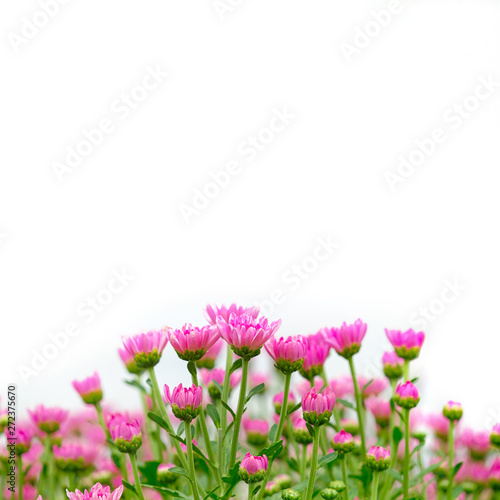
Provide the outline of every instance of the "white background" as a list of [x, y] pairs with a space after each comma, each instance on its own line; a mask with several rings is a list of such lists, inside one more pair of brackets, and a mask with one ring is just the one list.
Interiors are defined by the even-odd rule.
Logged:
[[[383, 327], [407, 329], [421, 307], [433, 303], [439, 312], [425, 327], [427, 337], [420, 359], [414, 367], [425, 408], [439, 411], [448, 398], [464, 402], [466, 422], [482, 428], [500, 419], [500, 395], [498, 391], [498, 324], [499, 284], [498, 191], [500, 86], [458, 125], [450, 118], [454, 105], [473, 95], [482, 78], [500, 82], [499, 3], [489, 0], [408, 2], [245, 0], [219, 14], [211, 1], [70, 0], [30, 39], [19, 42], [24, 25], [41, 10], [36, 0], [3, 1], [0, 10], [2, 77], [0, 83], [1, 116], [0, 257], [2, 360], [0, 367], [2, 385], [17, 381], [21, 409], [41, 402], [73, 408], [81, 405], [69, 381], [100, 371], [108, 401], [125, 408], [137, 405], [135, 392], [121, 383], [126, 376], [116, 353], [121, 336], [150, 328], [203, 322], [202, 308], [209, 302], [257, 303], [269, 299], [275, 288], [285, 297], [268, 315], [283, 320], [282, 334], [311, 333], [324, 326], [362, 318], [370, 327], [357, 362], [360, 373], [368, 373], [387, 347]], [[399, 155], [407, 156], [437, 128], [443, 128], [447, 138], [392, 191], [385, 175], [398, 172]], [[64, 163], [68, 146], [75, 148], [105, 117], [113, 121], [114, 129], [76, 168], [57, 177], [53, 164]], [[50, 343], [49, 334], [60, 332], [73, 320], [82, 330], [36, 375], [23, 382], [19, 371]], [[90, 323], [77, 311], [80, 304], [106, 287], [114, 270], [124, 269], [134, 278]], [[241, 171], [187, 223], [180, 209], [211, 181], [210, 172], [222, 171], [231, 160]], [[284, 109], [295, 117], [252, 160], [241, 152], [249, 136], [264, 133], [275, 111]], [[115, 103], [144, 80], [148, 67], [170, 73], [154, 90], [134, 94], [144, 99], [124, 120]], [[330, 239], [340, 245], [297, 285], [286, 279], [293, 265], [310, 265], [319, 238]], [[188, 381], [183, 366], [169, 348], [159, 368], [161, 382]], [[462, 289], [444, 304], [438, 302], [447, 280], [458, 282]], [[333, 353], [327, 367], [330, 374], [346, 373], [347, 363]], [[346, 57], [346, 44], [363, 44], [361, 31], [372, 30], [365, 47]], [[397, 7], [381, 29], [373, 17], [390, 6]]]

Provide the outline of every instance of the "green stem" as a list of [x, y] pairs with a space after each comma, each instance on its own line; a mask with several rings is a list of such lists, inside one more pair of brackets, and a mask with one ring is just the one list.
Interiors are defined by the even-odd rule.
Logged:
[[352, 356], [348, 358], [352, 378], [354, 387], [356, 403], [356, 409], [358, 416], [360, 436], [361, 438], [361, 456], [364, 457], [366, 453], [365, 435], [364, 424], [363, 406], [362, 397], [360, 391], [359, 386], [356, 375], [355, 368]]
[[[174, 434], [174, 430], [162, 399], [157, 379], [153, 367], [149, 367], [148, 371], [150, 378], [157, 408], [160, 413], [160, 415], [167, 425], [167, 429], [169, 433]], [[170, 436], [171, 442], [174, 446], [176, 450], [178, 456], [184, 468], [187, 469], [188, 465], [185, 455], [181, 449], [179, 441]]]
[[[203, 438], [208, 454], [208, 458], [213, 465], [216, 473], [216, 477], [217, 483], [221, 484], [221, 488], [223, 487], [220, 472], [217, 466], [217, 462], [208, 431], [205, 415], [204, 408], [201, 408], [198, 421], [200, 424], [202, 430]], [[195, 370], [192, 375], [192, 381], [194, 385], [199, 386], [198, 378]], [[194, 369], [196, 370], [196, 366]]]
[[[422, 475], [421, 480], [421, 493], [424, 499], [425, 497], [426, 499], [426, 486], [425, 475]], [[420, 472], [421, 474], [424, 470], [422, 458], [421, 451], [420, 449], [417, 453], [417, 459]]]
[[454, 421], [450, 420], [448, 435], [448, 447], [449, 445], [448, 454], [449, 461], [448, 465], [448, 469], [449, 482], [447, 492], [447, 499], [452, 500], [453, 484], [454, 475], [453, 477], [454, 457]]
[[374, 471], [373, 474], [372, 487], [371, 496], [371, 500], [377, 500], [378, 494], [378, 490], [379, 478], [380, 472], [378, 471]]
[[406, 382], [409, 380], [410, 376], [410, 369], [409, 360], [404, 359], [403, 369], [403, 373], [404, 381]]
[[255, 483], [249, 483], [248, 486], [248, 500], [253, 500], [254, 496]]
[[[217, 430], [217, 438], [218, 460], [219, 472], [221, 475], [224, 467], [224, 448], [223, 443], [224, 445], [223, 435], [224, 431], [221, 425]], [[221, 399], [219, 399], [217, 403], [219, 414], [222, 420], [222, 414], [227, 412], [222, 405]], [[223, 486], [221, 483], [221, 495], [223, 491]]]
[[[140, 391], [140, 396], [144, 414], [146, 434], [148, 438], [152, 451], [154, 459], [161, 462], [163, 461], [162, 450], [161, 446], [155, 438], [151, 425], [151, 420], [147, 417], [148, 409], [147, 396], [144, 392]], [[137, 375], [137, 382], [140, 383], [140, 375]]]
[[[274, 444], [281, 440], [282, 435], [284, 427], [288, 414], [288, 401], [290, 388], [291, 378], [292, 373], [285, 373], [285, 384], [283, 396], [283, 400], [281, 409], [280, 416], [276, 433], [273, 443]], [[258, 494], [258, 500], [262, 499], [264, 494], [267, 483], [269, 480], [273, 463], [273, 459], [268, 462], [268, 467]]]
[[18, 454], [18, 464], [17, 468], [18, 472], [18, 500], [23, 500], [23, 478], [24, 480], [23, 473], [22, 454]]
[[245, 403], [249, 361], [248, 359], [243, 358], [242, 363], [242, 375], [237, 410], [236, 415], [234, 421], [233, 429], [233, 433], [230, 456], [229, 465], [229, 470], [235, 465], [237, 452], [239, 434], [244, 407]]
[[348, 480], [347, 471], [346, 456], [345, 453], [341, 459], [343, 480], [345, 484], [345, 491], [344, 489], [345, 500], [349, 500], [349, 495]]
[[[223, 384], [223, 388], [221, 398], [226, 404], [228, 403], [230, 388], [230, 370], [232, 366], [233, 360], [233, 352], [230, 346], [228, 344], [226, 354], [226, 361], [225, 376]], [[222, 475], [225, 470], [225, 465], [226, 459], [223, 439], [219, 446], [218, 451], [220, 468], [220, 472]], [[220, 429], [225, 432], [227, 425], [227, 410], [221, 405], [221, 409], [220, 413], [221, 419], [221, 425]]]
[[143, 496], [141, 484], [140, 482], [135, 453], [130, 453], [129, 456], [131, 464], [133, 474], [134, 478], [134, 486], [140, 500], [144, 500], [144, 496]]
[[192, 489], [194, 500], [199, 500], [199, 495], [196, 476], [195, 472], [193, 450], [192, 443], [192, 439], [191, 426], [190, 422], [185, 422], [185, 431], [187, 452], [189, 469], [189, 473], [191, 480], [192, 485]]
[[302, 445], [302, 454], [300, 466], [300, 472], [301, 482], [305, 480], [306, 476], [307, 458], [307, 445], [303, 444], [305, 445]]
[[317, 468], [318, 462], [319, 440], [319, 427], [314, 427], [313, 447], [310, 472], [306, 496], [306, 500], [312, 500], [314, 490], [314, 486]]
[[[403, 474], [404, 472], [403, 483], [403, 490], [404, 500], [408, 500], [409, 496], [409, 474], [410, 452], [410, 412], [409, 408], [404, 410], [405, 430], [405, 436], [404, 434], [405, 442], [405, 446], [404, 467]], [[396, 450], [393, 451], [396, 452]]]

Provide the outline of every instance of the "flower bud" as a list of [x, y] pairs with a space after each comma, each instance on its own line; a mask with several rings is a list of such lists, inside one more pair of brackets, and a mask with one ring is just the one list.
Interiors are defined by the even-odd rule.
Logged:
[[247, 483], [254, 483], [262, 481], [264, 477], [267, 470], [268, 464], [268, 459], [266, 455], [260, 456], [255, 456], [247, 453], [242, 461], [240, 465], [239, 472], [241, 479]]
[[282, 491], [281, 496], [282, 500], [301, 500], [301, 496], [300, 493], [295, 490], [289, 488]]
[[291, 477], [287, 474], [280, 474], [274, 478], [274, 482], [279, 485], [280, 489], [285, 489], [290, 488], [291, 484]]
[[450, 401], [444, 406], [443, 411], [443, 415], [451, 421], [457, 421], [461, 418], [463, 413], [463, 409], [461, 403]]
[[294, 440], [298, 443], [303, 445], [307, 445], [312, 443], [313, 439], [307, 427], [305, 419], [297, 418], [293, 423], [292, 432]]
[[491, 433], [490, 436], [490, 443], [495, 447], [500, 449], [500, 424], [496, 424], [493, 428]]
[[390, 330], [386, 329], [385, 332], [388, 339], [394, 348], [397, 355], [405, 360], [412, 360], [418, 357], [425, 338], [424, 332], [416, 332], [411, 329], [405, 332], [397, 330]]
[[352, 435], [344, 430], [342, 430], [335, 435], [332, 441], [332, 446], [333, 450], [337, 452], [341, 456], [354, 450], [356, 446]]
[[276, 368], [285, 374], [292, 373], [301, 369], [303, 365], [307, 350], [308, 345], [306, 339], [300, 335], [286, 338], [282, 337], [278, 340], [273, 336], [265, 345], [265, 348], [269, 355], [273, 358]]
[[98, 403], [102, 400], [103, 396], [100, 379], [97, 372], [91, 376], [81, 381], [76, 380], [71, 383], [75, 389], [81, 397], [84, 403], [94, 405]]
[[159, 363], [164, 349], [168, 342], [167, 333], [163, 330], [158, 331], [152, 331], [125, 338], [122, 338], [124, 347], [133, 358], [138, 368], [148, 368], [153, 367]]
[[184, 388], [181, 383], [179, 386], [175, 387], [171, 393], [168, 385], [164, 385], [164, 392], [166, 399], [171, 406], [172, 411], [177, 418], [189, 424], [200, 413], [203, 396], [203, 391], [201, 387], [193, 385], [190, 387]]
[[383, 368], [384, 373], [388, 379], [398, 379], [402, 377], [403, 371], [404, 359], [400, 357], [393, 351], [389, 351], [384, 353], [382, 358]]
[[335, 500], [337, 497], [338, 499], [339, 494], [337, 490], [330, 488], [326, 488], [321, 491], [321, 496], [326, 500]]
[[139, 449], [142, 444], [142, 436], [139, 421], [136, 419], [127, 420], [120, 416], [116, 417], [112, 417], [109, 426], [110, 433], [113, 440], [118, 449], [123, 453], [133, 454]]
[[339, 492], [339, 493], [343, 492], [346, 488], [346, 486], [344, 482], [339, 480], [334, 481], [330, 482], [329, 487]]
[[164, 484], [166, 485], [174, 483], [178, 477], [178, 475], [173, 473], [168, 469], [175, 467], [175, 465], [171, 463], [165, 464], [160, 464], [157, 469], [157, 479], [160, 484]]
[[375, 471], [383, 471], [389, 468], [390, 464], [390, 452], [386, 449], [382, 447], [378, 446], [372, 446], [369, 450], [366, 455], [366, 463], [368, 467]]
[[331, 418], [336, 400], [335, 394], [331, 388], [328, 385], [321, 393], [317, 393], [315, 388], [313, 388], [302, 396], [302, 405], [303, 417], [305, 421], [314, 426], [318, 426], [326, 424]]
[[280, 492], [281, 489], [278, 484], [274, 481], [268, 481], [265, 488], [264, 493], [264, 497], [266, 497], [274, 495]]
[[415, 385], [411, 381], [407, 381], [406, 383], [402, 384], [398, 384], [395, 393], [394, 400], [396, 404], [405, 409], [411, 409], [417, 406], [420, 399], [418, 391]]
[[268, 439], [269, 429], [269, 425], [267, 421], [263, 420], [254, 420], [246, 418], [243, 418], [243, 427], [246, 433], [247, 442], [251, 445], [257, 446], [261, 446], [265, 444]]

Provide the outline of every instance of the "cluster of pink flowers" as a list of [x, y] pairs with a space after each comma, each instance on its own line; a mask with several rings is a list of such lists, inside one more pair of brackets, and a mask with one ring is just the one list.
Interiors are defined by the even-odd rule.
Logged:
[[[195, 326], [188, 323], [179, 328], [167, 327], [123, 338], [118, 354], [131, 378], [127, 381], [140, 398], [141, 408], [120, 412], [108, 405], [99, 373], [71, 382], [84, 405], [78, 412], [40, 405], [28, 410], [29, 420], [19, 421], [14, 434], [9, 429], [6, 410], [0, 411], [0, 431], [15, 444], [19, 467], [17, 500], [58, 500], [66, 496], [71, 500], [118, 500], [135, 492], [140, 500], [159, 500], [163, 497], [201, 498], [242, 498], [247, 487], [248, 497], [257, 500], [267, 497], [286, 500], [353, 497], [388, 499], [400, 494], [404, 500], [414, 497], [434, 499], [470, 494], [474, 498], [489, 498], [500, 494], [500, 422], [489, 431], [465, 428], [462, 419], [465, 410], [459, 402], [443, 400], [441, 411], [427, 415], [420, 410], [419, 379], [409, 377], [413, 362], [421, 354], [425, 338], [424, 332], [384, 330], [392, 350], [381, 353], [381, 368], [379, 376], [356, 374], [355, 362], [369, 328], [361, 319], [335, 327], [325, 327], [310, 335], [275, 336], [282, 324], [259, 315], [259, 308], [233, 305], [206, 307], [207, 325]], [[164, 356], [173, 356], [186, 362], [185, 376], [191, 379], [190, 385], [179, 383], [178, 374], [169, 374], [166, 381], [155, 371]], [[328, 379], [330, 355], [347, 372]], [[0, 458], [6, 472], [11, 447], [7, 447]]]

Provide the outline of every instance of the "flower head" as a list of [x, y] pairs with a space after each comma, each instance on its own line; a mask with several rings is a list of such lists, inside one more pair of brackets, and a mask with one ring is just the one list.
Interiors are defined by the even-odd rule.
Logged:
[[315, 334], [310, 335], [305, 338], [307, 342], [307, 349], [303, 365], [300, 371], [301, 375], [305, 377], [308, 380], [313, 380], [315, 376], [319, 375], [322, 372], [323, 366], [330, 352], [330, 345], [326, 342], [324, 334], [321, 331]]
[[383, 354], [382, 358], [383, 368], [384, 374], [390, 379], [397, 379], [402, 377], [403, 371], [404, 359], [400, 357], [393, 351], [388, 351]]
[[443, 408], [443, 415], [451, 421], [457, 421], [461, 418], [463, 413], [463, 409], [461, 403], [455, 402], [450, 400]]
[[405, 360], [412, 360], [418, 357], [425, 338], [424, 332], [415, 332], [412, 328], [405, 332], [398, 330], [391, 330], [385, 329], [386, 336], [394, 348], [397, 355]]
[[223, 340], [219, 338], [206, 352], [200, 359], [196, 361], [196, 366], [199, 368], [213, 369], [218, 356], [224, 344], [225, 344]]
[[353, 436], [349, 433], [344, 430], [339, 431], [334, 437], [332, 441], [332, 446], [333, 450], [340, 454], [350, 453], [356, 447]]
[[33, 422], [37, 425], [40, 430], [49, 434], [53, 433], [59, 430], [61, 425], [67, 418], [69, 413], [65, 410], [58, 407], [47, 408], [42, 405], [38, 405], [33, 411], [27, 410]]
[[[279, 415], [281, 414], [282, 406], [283, 406], [284, 392], [283, 392], [276, 394], [273, 398], [273, 403], [276, 414]], [[292, 392], [289, 392], [288, 397], [287, 408], [291, 408], [295, 403], [295, 398]]]
[[169, 463], [165, 464], [163, 463], [158, 466], [156, 475], [158, 480], [161, 484], [170, 484], [176, 481], [179, 476], [168, 469], [175, 467], [175, 464]]
[[269, 431], [269, 424], [266, 420], [250, 419], [244, 417], [242, 421], [243, 427], [246, 433], [247, 441], [250, 445], [261, 446], [267, 442]]
[[471, 429], [464, 429], [460, 436], [460, 442], [465, 446], [466, 446], [472, 459], [475, 460], [481, 460], [485, 458], [490, 449], [490, 433], [487, 431], [475, 431]]
[[88, 491], [86, 490], [82, 493], [81, 491], [77, 490], [73, 492], [66, 491], [69, 500], [119, 500], [123, 492], [123, 485], [121, 485], [112, 492], [111, 491], [109, 486], [103, 486], [99, 483], [97, 483]]
[[396, 388], [394, 399], [395, 403], [401, 407], [406, 409], [410, 409], [416, 407], [420, 399], [418, 391], [415, 385], [410, 381], [405, 382], [407, 383], [400, 383]]
[[81, 381], [74, 380], [72, 384], [75, 389], [80, 395], [85, 404], [95, 404], [101, 401], [103, 396], [100, 379], [98, 374], [96, 371], [93, 375]]
[[365, 405], [375, 418], [377, 424], [382, 428], [384, 428], [388, 426], [391, 413], [391, 409], [390, 402], [385, 400], [376, 398], [375, 397], [371, 397], [366, 400]]
[[150, 368], [158, 364], [164, 349], [168, 342], [167, 333], [163, 330], [159, 331], [151, 331], [128, 337], [122, 339], [124, 347], [133, 358], [139, 368]]
[[275, 362], [275, 367], [283, 373], [291, 373], [300, 369], [303, 365], [307, 350], [307, 342], [303, 336], [299, 335], [294, 337], [291, 336], [286, 338], [282, 337], [278, 340], [273, 336], [265, 345], [266, 350]]
[[243, 459], [240, 465], [239, 472], [241, 479], [247, 483], [254, 483], [259, 482], [263, 479], [268, 467], [268, 458], [266, 455], [260, 456], [255, 456], [247, 453]]
[[366, 455], [366, 462], [369, 467], [375, 471], [381, 471], [385, 470], [390, 467], [390, 462], [391, 456], [389, 450], [380, 446], [372, 446], [369, 450]]
[[496, 424], [493, 428], [490, 434], [490, 440], [491, 444], [497, 448], [500, 448], [500, 424]]
[[32, 444], [32, 440], [34, 436], [34, 432], [30, 426], [21, 426], [17, 423], [13, 431], [7, 427], [5, 429], [5, 434], [7, 437], [7, 439], [15, 439], [16, 447], [16, 454], [21, 455], [27, 453], [30, 449]]
[[229, 344], [234, 352], [239, 356], [245, 359], [249, 359], [258, 355], [266, 342], [274, 335], [281, 325], [281, 320], [269, 324], [268, 320], [262, 317], [257, 320], [251, 316], [247, 315], [236, 316], [235, 314], [231, 314], [227, 323], [221, 315], [217, 319], [217, 325], [222, 338]]
[[[224, 382], [225, 374], [225, 369], [219, 368], [209, 370], [205, 368], [201, 368], [200, 373], [201, 379], [203, 384], [207, 387], [209, 394], [212, 399], [216, 400], [221, 398], [221, 394], [220, 390], [218, 386], [222, 386]], [[241, 379], [241, 371], [234, 371], [230, 376], [230, 388], [233, 389], [237, 386]]]
[[119, 450], [123, 453], [135, 453], [142, 444], [142, 435], [140, 425], [138, 420], [134, 418], [132, 419], [127, 419], [120, 415], [115, 415], [111, 417], [108, 425], [112, 439]]
[[358, 319], [353, 324], [349, 325], [344, 322], [340, 328], [325, 328], [324, 331], [326, 340], [335, 350], [338, 354], [347, 359], [351, 357], [360, 350], [362, 341], [367, 331], [367, 324]]
[[239, 306], [234, 303], [228, 306], [223, 305], [219, 307], [214, 305], [206, 305], [206, 315], [208, 320], [210, 324], [215, 325], [217, 324], [217, 317], [221, 316], [225, 322], [228, 322], [231, 315], [240, 316], [244, 315], [249, 316], [255, 319], [258, 317], [260, 307], [256, 306], [252, 307], [245, 307]]
[[125, 349], [119, 348], [118, 353], [128, 372], [132, 374], [139, 374], [143, 373], [144, 369], [137, 366], [135, 360], [135, 356], [131, 354]]
[[333, 414], [333, 410], [336, 400], [335, 394], [331, 388], [328, 385], [322, 392], [317, 393], [315, 388], [313, 388], [302, 396], [302, 405], [303, 417], [305, 421], [314, 426], [322, 425], [328, 422]]
[[[387, 379], [383, 378], [377, 378], [369, 379], [363, 376], [358, 376], [357, 379], [358, 385], [362, 393], [362, 397], [365, 398], [372, 396], [377, 396], [385, 390], [388, 385]], [[351, 381], [352, 384], [352, 378]]]
[[313, 439], [307, 427], [307, 424], [305, 420], [301, 418], [297, 418], [293, 423], [292, 429], [292, 433], [294, 438], [296, 442], [303, 445], [307, 445], [312, 443]]
[[188, 423], [192, 421], [200, 413], [203, 396], [203, 392], [202, 388], [193, 384], [191, 387], [184, 387], [180, 384], [171, 391], [168, 385], [164, 385], [164, 390], [165, 398], [172, 407], [172, 411], [177, 418]]
[[180, 359], [187, 361], [198, 361], [205, 355], [209, 348], [213, 346], [221, 336], [216, 326], [208, 325], [201, 328], [192, 326], [191, 324], [185, 324], [182, 328], [178, 329], [167, 328], [167, 331], [170, 342], [172, 346], [177, 353]]
[[54, 447], [53, 451], [56, 464], [59, 469], [65, 472], [80, 472], [91, 466], [97, 454], [97, 449], [93, 447], [75, 443], [66, 443], [58, 447]]

